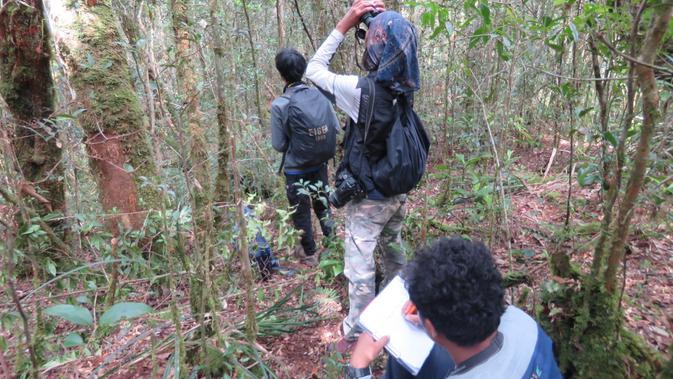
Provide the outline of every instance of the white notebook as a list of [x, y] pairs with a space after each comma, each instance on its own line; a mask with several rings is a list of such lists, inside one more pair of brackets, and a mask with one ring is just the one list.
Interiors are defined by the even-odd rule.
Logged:
[[386, 346], [387, 350], [414, 375], [418, 373], [433, 347], [434, 343], [422, 329], [413, 325], [405, 319], [402, 311], [404, 305], [409, 298], [404, 281], [400, 276], [396, 276], [377, 296], [365, 309], [360, 315], [358, 323], [377, 340], [388, 335], [390, 339]]

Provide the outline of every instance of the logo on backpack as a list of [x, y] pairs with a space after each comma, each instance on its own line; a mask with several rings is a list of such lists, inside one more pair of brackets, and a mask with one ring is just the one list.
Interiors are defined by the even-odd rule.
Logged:
[[309, 135], [313, 136], [315, 140], [315, 142], [326, 141], [328, 137], [329, 130], [329, 126], [327, 125], [323, 125], [318, 128], [310, 129], [309, 130]]

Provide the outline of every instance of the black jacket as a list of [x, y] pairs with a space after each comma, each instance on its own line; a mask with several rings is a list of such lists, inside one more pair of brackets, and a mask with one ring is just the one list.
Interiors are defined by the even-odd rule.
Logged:
[[[358, 85], [361, 90], [360, 105], [357, 122], [351, 119], [348, 125], [344, 142], [345, 155], [343, 164], [348, 168], [355, 178], [359, 180], [367, 193], [367, 198], [380, 200], [386, 198], [377, 189], [371, 177], [371, 165], [386, 156], [386, 141], [391, 128], [394, 124], [399, 111], [396, 97], [391, 94], [388, 89], [372, 80], [373, 92], [369, 87], [368, 81], [364, 78], [360, 78]], [[371, 119], [367, 133], [366, 140], [364, 144], [366, 124], [369, 117]], [[370, 112], [370, 101], [374, 101], [373, 111]]]

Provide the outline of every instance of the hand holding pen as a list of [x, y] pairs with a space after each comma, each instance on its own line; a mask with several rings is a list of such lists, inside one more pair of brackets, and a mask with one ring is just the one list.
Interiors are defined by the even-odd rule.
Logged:
[[403, 307], [402, 311], [405, 319], [412, 324], [417, 327], [422, 328], [422, 324], [416, 306], [409, 299]]

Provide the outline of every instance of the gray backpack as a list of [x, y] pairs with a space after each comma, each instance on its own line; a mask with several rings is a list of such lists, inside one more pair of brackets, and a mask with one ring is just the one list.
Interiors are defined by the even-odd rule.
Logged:
[[[297, 164], [301, 167], [309, 168], [319, 166], [335, 156], [336, 148], [336, 138], [338, 123], [331, 104], [327, 98], [317, 89], [302, 85], [290, 94], [282, 95], [289, 100], [287, 112], [287, 123], [290, 136], [290, 142], [286, 154], [291, 154], [298, 159]], [[284, 153], [279, 173], [283, 170], [285, 159]]]

